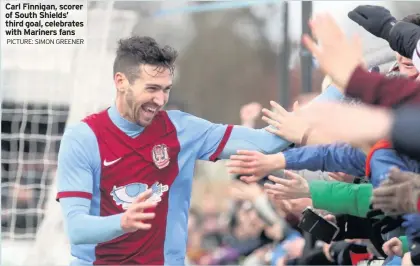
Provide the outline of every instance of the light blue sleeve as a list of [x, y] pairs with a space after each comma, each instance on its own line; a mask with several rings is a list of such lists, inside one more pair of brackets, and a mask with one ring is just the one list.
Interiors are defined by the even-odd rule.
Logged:
[[[187, 150], [190, 152], [184, 153], [186, 157], [194, 156], [198, 159], [203, 160], [213, 160], [218, 156], [214, 156], [220, 152], [222, 140], [227, 138], [229, 134], [228, 125], [216, 124], [209, 121], [181, 111], [176, 110], [166, 111], [171, 121], [174, 125], [177, 131], [178, 139], [183, 150]], [[178, 158], [178, 160], [186, 160], [186, 158]]]
[[82, 192], [86, 195], [88, 194], [92, 197], [93, 189], [94, 175], [99, 170], [97, 165], [94, 164], [100, 159], [94, 157], [96, 152], [99, 157], [99, 149], [97, 143], [96, 137], [91, 129], [83, 122], [67, 128], [60, 143], [60, 148], [58, 156], [58, 166], [57, 170], [58, 186], [58, 198], [60, 194], [77, 192]]
[[80, 244], [97, 244], [112, 240], [124, 234], [124, 232], [121, 227], [121, 218], [123, 213], [115, 215], [100, 217], [102, 216], [95, 216], [90, 214], [90, 200], [82, 198], [60, 198], [60, 203], [64, 217], [64, 224], [71, 244], [77, 245]]
[[[239, 126], [234, 126], [229, 138], [226, 144], [218, 158], [223, 159], [228, 159], [231, 155], [236, 154], [238, 150], [255, 150], [267, 154], [277, 153], [287, 148], [291, 143], [263, 129], [255, 129]], [[324, 101], [336, 101], [343, 100], [344, 96], [338, 89], [333, 86], [329, 86], [325, 91], [314, 99], [313, 102]]]
[[[273, 134], [270, 133], [264, 129], [253, 129], [241, 126], [231, 126], [220, 124], [216, 124], [184, 112], [171, 110], [167, 112], [169, 117], [176, 128], [178, 137], [183, 149], [188, 149], [196, 153], [197, 159], [206, 160], [227, 159], [231, 155], [236, 154], [238, 149], [255, 150], [265, 153], [275, 153], [283, 150], [288, 147], [290, 143]], [[317, 97], [314, 101], [337, 100], [342, 100], [344, 97], [342, 93], [334, 87], [330, 86], [326, 91]]]
[[295, 170], [305, 170], [315, 171], [319, 170], [329, 172], [343, 172], [354, 176], [361, 177], [365, 176], [366, 155], [362, 151], [344, 143], [334, 143], [336, 144], [320, 145], [312, 145], [288, 150], [283, 152], [286, 163], [286, 169]]
[[104, 217], [99, 217], [99, 214], [94, 214], [91, 207], [92, 201], [93, 188], [95, 184], [95, 176], [99, 177], [100, 160], [99, 151], [95, 135], [87, 125], [82, 122], [76, 125], [68, 128], [63, 136], [58, 157], [58, 167], [57, 171], [58, 185], [58, 195], [64, 218], [64, 222], [69, 238], [71, 244], [95, 244], [111, 240], [123, 234], [120, 223], [122, 214]]

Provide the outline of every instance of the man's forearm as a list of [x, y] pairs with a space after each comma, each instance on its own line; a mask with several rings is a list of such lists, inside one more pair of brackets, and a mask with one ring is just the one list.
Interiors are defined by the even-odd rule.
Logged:
[[327, 149], [327, 145], [314, 145], [312, 146], [307, 146], [298, 148], [294, 148], [286, 151], [282, 153], [284, 158], [283, 160], [284, 168], [291, 170], [327, 171], [334, 172], [340, 172], [342, 167], [341, 165], [335, 166], [335, 168], [340, 168], [340, 171], [334, 171], [330, 169], [326, 163], [325, 158]]
[[296, 170], [324, 171], [329, 172], [341, 172], [355, 176], [364, 176], [365, 158], [364, 153], [348, 145], [341, 144], [337, 144], [323, 145], [314, 145], [291, 149], [283, 152], [285, 169]]
[[60, 201], [64, 216], [64, 221], [71, 244], [77, 245], [82, 244], [96, 244], [106, 242], [116, 238], [124, 234], [124, 232], [121, 227], [121, 214], [103, 217], [89, 215], [90, 201], [86, 199], [76, 198], [62, 198]]
[[369, 207], [373, 189], [372, 185], [368, 184], [353, 184], [338, 182], [332, 182], [316, 180], [309, 183], [310, 192], [314, 208], [326, 210], [334, 214], [347, 214], [364, 218], [369, 210]]
[[232, 155], [236, 154], [238, 150], [255, 150], [266, 154], [270, 154], [277, 153], [283, 150], [288, 147], [291, 143], [275, 135], [270, 133], [264, 129], [253, 129], [241, 126], [234, 126], [231, 134], [227, 143], [219, 157], [219, 158], [224, 159], [228, 159]]
[[388, 107], [396, 107], [397, 105], [408, 104], [416, 104], [420, 103], [420, 83], [404, 78], [388, 78], [378, 73], [371, 73], [365, 70], [361, 67], [357, 67], [351, 77], [346, 89], [346, 94], [351, 97], [359, 99], [366, 103]]
[[324, 144], [330, 144], [336, 142], [331, 138], [330, 138], [324, 133], [320, 132], [316, 130], [312, 130], [308, 136], [307, 141], [305, 145], [309, 145]]

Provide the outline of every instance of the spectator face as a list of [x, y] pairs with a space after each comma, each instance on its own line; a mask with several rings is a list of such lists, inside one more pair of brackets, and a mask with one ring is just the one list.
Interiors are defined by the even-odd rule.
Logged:
[[413, 64], [411, 59], [409, 59], [400, 55], [401, 54], [396, 53], [396, 57], [399, 68], [399, 72], [404, 75], [410, 78], [416, 78], [418, 75], [419, 74], [417, 70]]
[[237, 229], [241, 232], [241, 236], [244, 238], [253, 237], [260, 234], [260, 233], [263, 229], [264, 225], [264, 223], [258, 216], [257, 212], [252, 208], [252, 204], [248, 202], [244, 202], [241, 207], [236, 214], [236, 216], [238, 220], [238, 224]]

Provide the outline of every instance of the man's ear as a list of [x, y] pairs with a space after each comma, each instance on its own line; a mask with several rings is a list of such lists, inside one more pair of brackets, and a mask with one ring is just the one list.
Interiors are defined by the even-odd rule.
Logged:
[[125, 75], [126, 74], [120, 73], [122, 72], [117, 72], [114, 76], [114, 80], [115, 86], [117, 90], [117, 92], [121, 92], [121, 93], [125, 92], [126, 88], [129, 86], [129, 82]]

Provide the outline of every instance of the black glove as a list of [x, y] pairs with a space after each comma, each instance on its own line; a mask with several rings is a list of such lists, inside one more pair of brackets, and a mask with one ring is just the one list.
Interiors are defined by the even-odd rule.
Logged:
[[385, 218], [374, 223], [372, 224], [373, 228], [380, 228], [380, 232], [383, 234], [386, 234], [400, 227], [401, 227], [402, 224], [404, 220], [403, 219], [401, 216], [395, 217], [391, 217], [387, 216]]
[[371, 209], [367, 214], [367, 218], [371, 220], [372, 222], [372, 229], [380, 231], [381, 234], [385, 234], [397, 228], [401, 227], [402, 222], [404, 221], [402, 217], [403, 216], [390, 217], [392, 216], [385, 216], [383, 212], [380, 210], [373, 210]]
[[357, 23], [369, 32], [374, 35], [385, 40], [389, 41], [389, 35], [392, 28], [395, 24], [397, 22], [396, 18], [391, 15], [390, 11], [383, 7], [379, 6], [366, 5], [362, 5], [357, 7], [352, 11], [347, 14], [349, 18]]
[[416, 48], [417, 43], [420, 38], [420, 27], [415, 24], [403, 21], [399, 21], [391, 29], [388, 41], [391, 48], [392, 49], [397, 52], [401, 55], [408, 58], [412, 58], [414, 52]]
[[334, 240], [337, 241], [347, 239], [367, 238], [371, 235], [372, 224], [370, 219], [363, 218], [349, 215], [337, 215], [336, 218], [337, 222], [336, 224], [340, 230], [338, 234]]

